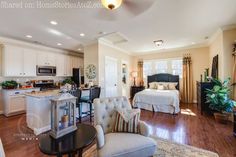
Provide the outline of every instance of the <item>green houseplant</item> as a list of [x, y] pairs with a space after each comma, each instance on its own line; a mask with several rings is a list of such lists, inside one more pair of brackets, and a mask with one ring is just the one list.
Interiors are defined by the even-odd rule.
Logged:
[[1, 85], [3, 89], [13, 89], [17, 88], [18, 83], [16, 81], [12, 80], [10, 81], [5, 81], [0, 84]]
[[234, 112], [233, 111], [234, 103], [230, 98], [230, 91], [231, 93], [229, 82], [230, 84], [230, 78], [229, 78], [222, 82], [221, 80], [217, 79], [212, 79], [214, 86], [212, 89], [208, 89], [206, 90], [207, 96], [206, 94], [207, 103], [209, 103], [209, 107], [216, 112], [214, 114], [216, 121], [223, 123], [227, 123], [230, 113]]

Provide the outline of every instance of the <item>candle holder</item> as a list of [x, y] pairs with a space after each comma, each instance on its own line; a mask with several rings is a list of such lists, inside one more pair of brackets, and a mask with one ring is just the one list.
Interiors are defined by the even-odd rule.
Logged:
[[68, 93], [64, 93], [64, 94], [51, 100], [51, 130], [50, 135], [54, 138], [56, 139], [74, 131], [77, 130], [76, 121], [76, 100], [77, 98]]

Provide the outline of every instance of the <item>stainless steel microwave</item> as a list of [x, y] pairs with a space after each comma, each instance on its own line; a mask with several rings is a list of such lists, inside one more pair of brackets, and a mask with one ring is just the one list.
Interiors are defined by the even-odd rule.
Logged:
[[54, 66], [36, 66], [36, 70], [37, 76], [56, 76], [56, 67]]

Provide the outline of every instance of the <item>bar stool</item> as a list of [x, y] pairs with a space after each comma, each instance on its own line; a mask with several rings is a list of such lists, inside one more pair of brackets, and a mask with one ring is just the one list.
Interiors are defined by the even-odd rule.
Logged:
[[81, 103], [85, 103], [89, 104], [89, 108], [90, 122], [92, 122], [92, 104], [94, 100], [95, 99], [100, 97], [101, 87], [91, 87], [89, 91], [89, 96], [81, 97], [80, 102]]
[[80, 100], [81, 99], [81, 95], [82, 91], [79, 89], [74, 89], [76, 90], [71, 90], [67, 92], [69, 93], [75, 97], [77, 97], [76, 103], [76, 107], [78, 108], [79, 122], [80, 124], [81, 122], [81, 116], [82, 118], [81, 112], [82, 112]]

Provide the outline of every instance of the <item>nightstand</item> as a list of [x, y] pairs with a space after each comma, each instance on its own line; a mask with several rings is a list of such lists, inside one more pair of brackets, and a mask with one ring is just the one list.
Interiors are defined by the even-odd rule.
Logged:
[[131, 86], [131, 90], [130, 95], [132, 100], [135, 95], [137, 93], [145, 89], [145, 86]]

